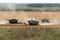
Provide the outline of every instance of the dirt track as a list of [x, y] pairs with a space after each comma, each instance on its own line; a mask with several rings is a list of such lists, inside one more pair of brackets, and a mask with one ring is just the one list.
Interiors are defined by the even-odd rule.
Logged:
[[0, 11], [0, 19], [3, 20], [15, 18], [19, 20], [20, 21], [25, 22], [25, 19], [23, 18], [27, 17], [30, 18], [28, 17], [34, 18], [32, 17], [39, 19], [39, 20], [44, 18], [48, 18], [51, 22], [58, 21], [60, 24], [60, 12], [24, 12], [18, 11], [14, 13], [10, 11]]
[[14, 24], [2, 24], [1, 26], [0, 24], [0, 28], [60, 28], [60, 25], [42, 25], [32, 26], [26, 25]]
[[[58, 24], [60, 24], [60, 12], [24, 12], [18, 11], [14, 13], [10, 11], [0, 11], [0, 20], [4, 21], [4, 22], [8, 19], [16, 18], [17, 19], [22, 22], [26, 22], [27, 21], [23, 18], [28, 17], [34, 18], [32, 17], [39, 19], [39, 21], [44, 18], [48, 18], [50, 21], [51, 22], [55, 23], [54, 22], [56, 23], [57, 20]], [[43, 28], [60, 28], [60, 25], [46, 25], [42, 26], [44, 25], [40, 26], [42, 25], [38, 26], [31, 26], [27, 25], [29, 26], [17, 24], [13, 25], [14, 24], [10, 25], [12, 24], [7, 24], [5, 25], [0, 25], [0, 28], [27, 28], [31, 27], [29, 28], [35, 27], [40, 28], [38, 27]], [[24, 14], [25, 14], [25, 15], [24, 16]]]

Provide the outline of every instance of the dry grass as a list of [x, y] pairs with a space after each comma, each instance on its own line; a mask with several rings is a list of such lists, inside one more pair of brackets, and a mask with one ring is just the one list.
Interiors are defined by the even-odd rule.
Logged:
[[[15, 24], [2, 24], [4, 25], [0, 25], [0, 40], [60, 40], [60, 25], [43, 25], [45, 26], [42, 25], [38, 26], [40, 25], [34, 26], [25, 25]], [[59, 15], [60, 17], [60, 12], [41, 12], [43, 13], [37, 12], [23, 12], [27, 15], [24, 16], [30, 17], [34, 17], [38, 19], [47, 18], [48, 18], [53, 21], [56, 19], [58, 22], [60, 20]], [[6, 20], [4, 19], [16, 18], [20, 20], [21, 21], [25, 21], [23, 18], [22, 14], [20, 13], [22, 12], [16, 12], [14, 15], [13, 12], [7, 12], [9, 11], [2, 12], [1, 10], [0, 15], [0, 19], [4, 20], [2, 19]], [[46, 15], [46, 13], [47, 13], [47, 14]], [[53, 20], [53, 18], [54, 18], [54, 19]]]
[[[55, 21], [56, 20], [60, 22], [60, 12], [23, 12], [19, 11], [21, 12], [18, 11], [14, 13], [10, 11], [0, 11], [0, 19], [6, 19], [15, 18], [21, 21], [25, 22], [25, 19], [23, 18], [28, 17], [33, 17], [39, 19], [39, 20], [43, 18], [49, 18], [51, 22], [52, 21]], [[22, 15], [22, 13], [23, 13], [23, 14]]]
[[60, 29], [54, 28], [56, 29], [50, 28], [46, 28], [48, 29], [42, 28], [31, 28], [33, 29], [29, 28], [16, 28], [15, 29], [13, 28], [7, 29], [3, 28], [5, 29], [0, 28], [0, 40], [60, 40]]
[[[21, 21], [21, 22], [26, 22], [25, 17], [33, 17], [38, 19], [41, 20], [42, 18], [48, 18], [51, 22], [54, 22], [56, 21], [60, 23], [60, 12], [21, 12], [21, 11], [18, 11], [14, 13], [12, 11], [0, 11], [0, 20], [6, 20], [8, 22], [7, 19], [12, 19], [12, 18], [15, 18], [18, 19], [19, 21]], [[25, 27], [28, 27], [28, 26], [23, 25], [23, 26], [20, 25], [20, 24], [17, 26], [15, 25], [14, 26], [10, 26], [10, 24], [9, 25], [6, 24], [6, 26], [4, 25], [2, 26], [0, 25], [0, 27], [4, 27], [4, 26], [9, 28], [9, 27], [24, 27], [25, 28]], [[56, 28], [57, 27], [57, 28], [60, 28], [60, 25], [59, 24], [57, 25], [56, 26], [54, 25], [55, 26], [49, 25], [49, 26], [34, 26], [34, 27], [44, 27], [45, 28], [45, 27], [55, 27]], [[29, 26], [29, 27], [31, 27]]]

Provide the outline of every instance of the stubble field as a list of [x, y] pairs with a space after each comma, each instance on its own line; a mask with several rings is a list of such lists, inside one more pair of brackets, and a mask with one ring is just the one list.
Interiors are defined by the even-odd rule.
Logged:
[[[16, 11], [16, 12], [13, 12], [13, 11], [0, 11], [0, 20], [4, 21], [4, 22], [8, 22], [9, 19], [13, 19], [14, 18], [14, 19], [18, 19], [19, 20], [19, 23], [21, 21], [21, 22], [27, 22], [27, 18], [35, 18], [38, 19], [40, 21], [41, 19], [43, 19], [43, 18], [48, 18], [51, 24], [56, 23], [54, 25], [48, 25], [48, 26], [42, 25], [43, 27], [55, 27], [56, 28], [56, 27], [60, 27], [60, 12], [33, 12], [33, 11], [28, 11], [28, 12], [25, 12], [25, 11]], [[14, 27], [23, 27], [19, 24], [18, 25], [16, 24], [15, 25], [17, 25], [17, 26]], [[6, 26], [8, 25], [8, 26], [12, 24], [5, 24], [3, 25], [4, 28], [4, 25]], [[41, 26], [35, 26], [35, 27], [41, 27]], [[0, 25], [1, 27], [2, 25]], [[26, 27], [25, 25], [24, 26]], [[57, 25], [56, 24], [57, 24]], [[56, 25], [56, 26], [55, 26]]]
[[1, 19], [4, 23], [6, 21], [7, 23], [9, 19], [15, 18], [22, 22], [26, 22], [28, 20], [25, 18], [31, 18], [29, 17], [33, 18], [33, 17], [39, 20], [44, 19], [42, 18], [47, 18], [51, 21], [50, 22], [54, 23], [53, 22], [58, 24], [56, 25], [57, 24], [53, 25], [41, 25], [33, 26], [27, 25], [21, 24], [23, 25], [19, 24], [0, 24], [0, 40], [60, 40], [60, 26], [59, 21], [60, 23], [59, 19], [60, 21], [60, 12], [20, 12], [22, 11], [18, 12], [20, 11], [14, 13], [10, 11], [3, 11], [5, 12], [1, 11], [0, 14], [0, 21]]

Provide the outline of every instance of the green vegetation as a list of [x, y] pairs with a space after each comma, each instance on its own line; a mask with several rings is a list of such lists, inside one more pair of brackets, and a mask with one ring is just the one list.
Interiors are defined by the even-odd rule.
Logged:
[[[15, 11], [52, 11], [53, 12], [60, 11], [60, 4], [58, 3], [40, 3], [28, 4], [14, 4], [14, 7], [11, 3], [11, 7], [10, 8], [9, 3], [5, 3], [7, 4], [3, 3], [1, 4], [0, 5], [0, 11], [13, 11], [15, 7]], [[3, 4], [3, 5], [2, 6], [2, 4]]]
[[0, 40], [60, 40], [60, 29], [56, 29], [50, 28], [47, 29], [46, 27], [46, 29], [42, 28], [31, 28], [33, 29], [29, 28], [18, 28], [12, 29], [14, 28], [7, 29], [3, 28], [5, 29], [1, 28], [0, 29]]
[[29, 4], [26, 6], [33, 7], [60, 7], [60, 4], [58, 3], [32, 3], [34, 4]]

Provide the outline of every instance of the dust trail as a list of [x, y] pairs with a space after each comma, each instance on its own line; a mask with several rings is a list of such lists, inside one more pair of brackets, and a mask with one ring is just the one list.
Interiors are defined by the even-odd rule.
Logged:
[[51, 22], [53, 26], [54, 23], [55, 25], [58, 24], [58, 19], [57, 21], [56, 17], [53, 17], [55, 16], [49, 13], [47, 14], [52, 18], [53, 18], [54, 21]]
[[40, 25], [57, 25], [58, 23], [57, 19], [51, 14], [49, 13], [45, 13], [43, 11], [43, 14], [46, 14], [48, 17], [48, 14], [50, 18], [54, 18], [53, 19], [50, 23], [40, 23]]
[[[13, 10], [13, 14], [15, 14], [15, 5], [10, 3], [6, 5], [7, 9], [9, 10]], [[8, 23], [6, 19], [1, 19], [0, 22], [0, 24], [7, 24]], [[9, 18], [10, 20], [10, 15]]]
[[15, 9], [16, 11], [15, 6], [17, 5], [11, 3], [7, 5], [7, 7], [9, 10], [13, 10], [13, 13], [15, 13]]
[[[15, 5], [10, 3], [5, 6], [9, 9], [7, 10], [13, 10], [13, 15], [11, 14], [13, 16], [9, 16], [8, 20], [9, 19], [11, 18], [9, 17], [12, 17], [12, 19], [15, 14]], [[1, 24], [7, 24], [8, 23], [6, 19], [2, 20], [1, 18], [0, 23]]]
[[16, 12], [15, 5], [16, 4], [9, 3], [7, 6], [8, 9], [11, 10], [12, 10], [12, 15], [13, 13], [12, 17], [13, 19], [13, 15], [14, 17]]
[[23, 11], [22, 10], [20, 15], [23, 15], [20, 17], [24, 19], [22, 20], [28, 24], [27, 20], [28, 18], [25, 12]]
[[6, 24], [9, 23], [5, 20], [2, 20], [1, 18], [0, 23], [1, 24]]

